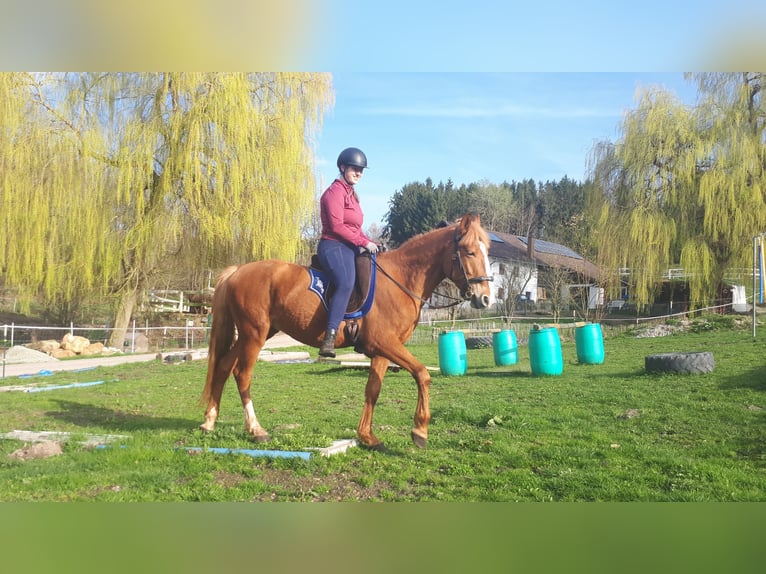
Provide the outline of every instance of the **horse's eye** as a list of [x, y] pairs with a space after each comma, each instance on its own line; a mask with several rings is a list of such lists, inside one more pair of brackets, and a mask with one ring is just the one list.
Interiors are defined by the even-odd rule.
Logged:
[[468, 251], [467, 254], [468, 257], [473, 257], [475, 256], [475, 252], [471, 251]]

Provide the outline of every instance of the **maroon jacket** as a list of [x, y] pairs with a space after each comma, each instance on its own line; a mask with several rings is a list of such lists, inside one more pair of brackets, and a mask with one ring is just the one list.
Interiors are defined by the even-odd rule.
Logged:
[[358, 246], [363, 247], [372, 240], [362, 232], [363, 218], [363, 213], [359, 202], [354, 192], [354, 188], [341, 179], [336, 179], [320, 197], [320, 212], [322, 227], [321, 238], [341, 241], [351, 246]]

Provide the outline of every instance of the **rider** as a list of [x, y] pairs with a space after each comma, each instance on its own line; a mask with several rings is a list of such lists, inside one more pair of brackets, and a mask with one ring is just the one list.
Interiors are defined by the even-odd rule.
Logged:
[[355, 256], [364, 250], [374, 253], [378, 252], [378, 246], [362, 231], [363, 215], [357, 194], [354, 187], [361, 179], [363, 171], [367, 166], [367, 158], [360, 149], [351, 147], [343, 150], [336, 161], [340, 176], [325, 190], [320, 199], [320, 210], [322, 229], [317, 254], [322, 267], [328, 272], [330, 279], [335, 287], [335, 292], [329, 304], [328, 317], [325, 334], [320, 346], [319, 355], [325, 357], [335, 357], [335, 342], [339, 326], [344, 314], [354, 287], [356, 271], [355, 264]]

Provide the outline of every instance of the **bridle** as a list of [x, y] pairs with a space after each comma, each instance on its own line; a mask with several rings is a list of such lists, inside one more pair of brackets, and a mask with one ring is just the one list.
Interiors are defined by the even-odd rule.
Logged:
[[378, 264], [376, 257], [373, 254], [372, 259], [375, 266], [398, 287], [412, 298], [419, 301], [433, 309], [440, 309], [452, 307], [462, 302], [470, 299], [473, 295], [472, 284], [480, 283], [486, 281], [493, 281], [493, 277], [489, 276], [480, 276], [469, 278], [463, 264], [461, 254], [460, 256], [459, 242], [461, 238], [456, 227], [454, 237], [454, 242], [455, 252], [452, 257], [452, 263], [453, 269], [457, 260], [466, 283], [466, 288], [462, 294], [464, 299], [459, 299], [447, 294], [435, 293], [437, 295], [444, 298], [452, 300], [454, 302], [444, 305], [433, 305], [400, 283]]
[[458, 232], [458, 228], [456, 227], [454, 237], [455, 255], [453, 255], [453, 268], [455, 260], [459, 262], [460, 269], [466, 282], [466, 288], [463, 294], [464, 300], [468, 300], [473, 296], [473, 292], [471, 285], [484, 282], [489, 282], [493, 281], [493, 276], [478, 276], [469, 278], [466, 271], [460, 254], [459, 243], [460, 239], [462, 239]]

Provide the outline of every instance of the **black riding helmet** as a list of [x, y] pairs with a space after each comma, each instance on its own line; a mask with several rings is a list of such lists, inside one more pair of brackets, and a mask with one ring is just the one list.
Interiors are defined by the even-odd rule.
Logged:
[[367, 168], [367, 159], [364, 153], [358, 148], [351, 147], [343, 150], [338, 157], [337, 164], [339, 170], [341, 165], [353, 166], [363, 168]]

